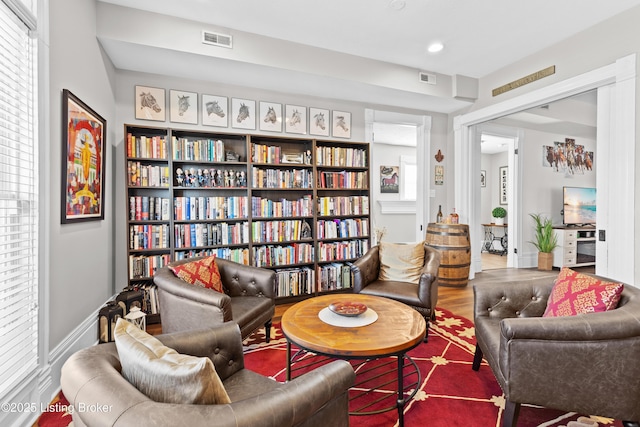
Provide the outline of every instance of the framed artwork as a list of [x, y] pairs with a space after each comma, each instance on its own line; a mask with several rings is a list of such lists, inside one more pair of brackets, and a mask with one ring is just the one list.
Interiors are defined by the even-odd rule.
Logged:
[[436, 165], [434, 170], [435, 174], [435, 184], [438, 185], [443, 185], [444, 181], [444, 169], [443, 165]]
[[194, 92], [189, 92], [174, 90], [170, 90], [170, 122], [193, 124], [198, 124], [198, 94]]
[[481, 187], [486, 187], [486, 170], [481, 170], [480, 177], [480, 183]]
[[259, 119], [260, 117], [259, 124], [260, 130], [278, 132], [282, 132], [282, 123], [283, 119], [282, 114], [282, 104], [269, 102], [265, 102], [261, 101], [259, 104], [260, 112]]
[[287, 133], [306, 134], [307, 132], [307, 124], [306, 107], [302, 106], [292, 105], [286, 105], [285, 110], [285, 130]]
[[347, 138], [351, 138], [351, 113], [347, 112], [332, 110], [332, 133], [333, 137]]
[[201, 94], [201, 100], [202, 124], [207, 126], [228, 127], [228, 97], [220, 96]]
[[324, 109], [309, 107], [309, 134], [314, 135], [325, 136], [329, 136], [329, 109]]
[[399, 166], [380, 166], [380, 193], [399, 193]]
[[104, 147], [107, 121], [104, 119], [68, 90], [64, 88], [63, 92], [62, 121], [62, 199], [61, 223], [66, 223], [104, 219], [105, 169], [105, 158], [106, 152]]
[[508, 166], [503, 166], [499, 168], [499, 193], [500, 205], [504, 205], [508, 204]]
[[162, 121], [166, 121], [166, 111], [165, 107], [166, 103], [165, 98], [165, 90], [166, 89], [135, 85], [135, 118], [143, 120]]
[[256, 130], [256, 102], [252, 100], [235, 98], [232, 98], [232, 105], [231, 126], [234, 128]]

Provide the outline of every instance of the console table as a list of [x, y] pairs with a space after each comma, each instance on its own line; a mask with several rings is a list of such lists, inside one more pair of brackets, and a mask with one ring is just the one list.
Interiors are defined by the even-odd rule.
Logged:
[[[491, 223], [489, 224], [481, 224], [484, 228], [484, 243], [481, 251], [490, 253], [503, 255], [507, 254], [508, 246], [508, 238], [507, 236], [508, 224], [499, 224]], [[494, 233], [494, 228], [502, 228], [502, 235], [498, 236]], [[496, 249], [494, 242], [499, 241], [502, 249]]]

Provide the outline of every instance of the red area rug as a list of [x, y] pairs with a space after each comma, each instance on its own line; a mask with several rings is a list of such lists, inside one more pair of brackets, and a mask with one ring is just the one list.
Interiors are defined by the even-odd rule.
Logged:
[[[473, 322], [439, 308], [436, 312], [436, 321], [431, 324], [429, 331], [429, 341], [420, 345], [408, 354], [416, 362], [421, 374], [421, 381], [416, 385], [418, 389], [414, 397], [404, 409], [405, 426], [454, 427], [500, 427], [504, 406], [504, 397], [488, 365], [484, 364], [478, 373], [471, 369], [475, 344]], [[264, 343], [264, 330], [259, 331], [245, 341], [245, 364], [247, 368], [280, 381], [286, 380], [286, 342], [280, 329], [280, 324], [276, 323], [272, 331], [272, 338], [269, 344]], [[522, 405], [517, 427], [553, 427], [566, 426], [569, 421], [577, 420], [581, 415], [537, 407]], [[50, 406], [51, 412], [44, 413], [34, 426], [45, 427], [62, 427], [71, 426], [71, 416], [63, 410], [69, 405], [61, 393]], [[389, 427], [398, 425], [396, 409], [381, 414], [350, 417], [351, 427]], [[362, 394], [357, 405], [362, 406], [362, 401], [375, 401], [382, 397], [394, 399], [393, 394], [396, 389], [395, 374], [390, 374], [390, 383], [371, 392], [364, 393], [360, 390], [368, 390], [366, 381], [350, 394]], [[589, 418], [603, 427], [622, 427], [622, 422], [610, 419], [593, 416]], [[370, 362], [355, 369], [359, 372], [378, 367], [373, 365], [396, 360]], [[296, 365], [303, 366], [318, 356], [308, 355]], [[383, 400], [367, 410], [388, 406], [389, 400]], [[409, 375], [405, 380], [405, 385], [416, 381], [417, 375]], [[302, 368], [296, 377], [309, 368]]]

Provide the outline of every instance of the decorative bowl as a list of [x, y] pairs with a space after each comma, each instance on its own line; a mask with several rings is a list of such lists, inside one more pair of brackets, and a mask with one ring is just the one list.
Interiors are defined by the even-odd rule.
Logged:
[[328, 308], [333, 312], [339, 315], [350, 317], [354, 317], [362, 314], [367, 311], [367, 306], [361, 303], [355, 302], [343, 301], [345, 302], [337, 302], [330, 304]]

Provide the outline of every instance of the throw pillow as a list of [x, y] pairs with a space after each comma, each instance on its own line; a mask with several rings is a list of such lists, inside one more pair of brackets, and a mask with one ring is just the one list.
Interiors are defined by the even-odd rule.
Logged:
[[121, 318], [117, 321], [114, 333], [115, 341], [124, 377], [141, 392], [154, 401], [166, 403], [189, 404], [220, 404], [231, 403], [229, 398], [211, 360], [206, 357], [198, 357], [181, 354], [175, 350], [164, 345], [156, 338], [143, 331], [128, 321]]
[[574, 271], [563, 266], [554, 284], [543, 317], [552, 317], [567, 316], [595, 312], [601, 312], [617, 308], [623, 288], [623, 284], [603, 281], [591, 276]]
[[405, 244], [380, 242], [379, 248], [380, 264], [379, 280], [408, 282], [418, 284], [424, 264], [424, 246], [423, 242], [412, 244]]
[[176, 276], [188, 283], [207, 288], [212, 289], [218, 292], [224, 293], [220, 274], [215, 261], [215, 256], [208, 256], [210, 257], [200, 258], [194, 261], [169, 267]]

